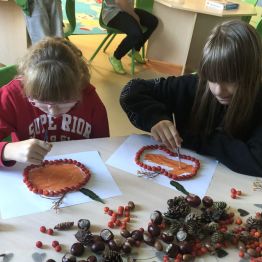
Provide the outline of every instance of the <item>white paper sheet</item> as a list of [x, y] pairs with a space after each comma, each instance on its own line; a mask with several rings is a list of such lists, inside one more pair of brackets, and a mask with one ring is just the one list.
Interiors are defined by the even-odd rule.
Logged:
[[[17, 163], [14, 167], [4, 168], [0, 168], [0, 205], [1, 217], [5, 219], [49, 210], [53, 205], [52, 200], [44, 198], [31, 192], [24, 183], [22, 174], [26, 164]], [[103, 199], [120, 195], [122, 194], [102, 160], [97, 151], [91, 151], [89, 152], [85, 152], [46, 157], [47, 160], [64, 159], [64, 158], [77, 160], [86, 166], [91, 172], [91, 177], [85, 187], [93, 191]], [[69, 206], [88, 202], [92, 200], [80, 192], [67, 193], [63, 200], [63, 204], [61, 207]]]
[[[125, 141], [112, 155], [107, 161], [106, 164], [107, 164], [120, 169], [137, 176], [137, 171], [142, 169], [134, 162], [137, 151], [144, 146], [159, 144], [148, 135], [130, 135]], [[200, 161], [201, 166], [196, 176], [188, 180], [182, 181], [178, 181], [190, 192], [198, 195], [202, 198], [205, 194], [211, 181], [212, 177], [217, 166], [217, 161], [211, 158], [196, 154], [195, 152], [182, 148], [180, 152], [184, 155], [189, 155], [196, 158]], [[170, 179], [163, 175], [159, 175], [159, 176], [149, 179], [161, 185], [176, 189], [170, 185]]]

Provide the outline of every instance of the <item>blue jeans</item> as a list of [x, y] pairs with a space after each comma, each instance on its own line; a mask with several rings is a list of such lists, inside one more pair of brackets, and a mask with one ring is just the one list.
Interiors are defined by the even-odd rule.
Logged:
[[32, 9], [31, 16], [25, 16], [27, 29], [32, 43], [33, 44], [37, 42], [46, 36], [52, 36], [63, 37], [62, 15], [61, 2], [60, 0], [34, 0], [32, 4]]

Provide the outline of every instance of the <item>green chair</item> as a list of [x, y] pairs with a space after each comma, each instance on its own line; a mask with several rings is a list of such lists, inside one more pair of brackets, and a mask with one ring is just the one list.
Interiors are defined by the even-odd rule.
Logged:
[[65, 12], [67, 17], [68, 23], [63, 23], [64, 28], [63, 28], [65, 39], [66, 37], [68, 40], [68, 36], [72, 35], [76, 27], [75, 7], [75, 0], [66, 0], [65, 7]]
[[262, 18], [261, 18], [256, 28], [256, 30], [259, 34], [261, 38], [262, 41]]
[[[104, 1], [102, 1], [102, 6], [99, 18], [99, 23], [102, 28], [106, 29], [107, 33], [106, 37], [105, 37], [89, 60], [89, 63], [91, 63], [96, 56], [100, 50], [104, 45], [107, 41], [109, 39], [108, 43], [105, 46], [103, 50], [105, 53], [108, 47], [111, 43], [117, 34], [121, 34], [124, 33], [114, 28], [110, 27], [105, 24], [104, 23], [102, 17], [102, 12], [104, 5]], [[137, 0], [136, 3], [136, 8], [152, 11], [153, 7], [154, 0], [140, 0], [142, 1]], [[134, 73], [135, 67], [134, 55], [134, 49], [132, 50], [131, 63], [131, 74], [133, 77]], [[144, 46], [142, 49], [142, 55], [143, 59], [145, 57], [144, 54]], [[111, 38], [111, 39], [108, 38], [112, 37]]]
[[[16, 75], [17, 74], [17, 70], [16, 65], [7, 65], [9, 66], [1, 67], [0, 68], [0, 88], [12, 80]], [[11, 136], [7, 136], [3, 141], [11, 142]]]
[[16, 65], [7, 65], [9, 66], [0, 67], [0, 88], [4, 85], [11, 81], [15, 76], [17, 73]]
[[[254, 6], [256, 6], [256, 5], [258, 1], [259, 0], [241, 0], [244, 2], [248, 4], [250, 4]], [[242, 16], [242, 21], [244, 21], [248, 23], [249, 23], [252, 17], [253, 16], [244, 16], [243, 18]]]

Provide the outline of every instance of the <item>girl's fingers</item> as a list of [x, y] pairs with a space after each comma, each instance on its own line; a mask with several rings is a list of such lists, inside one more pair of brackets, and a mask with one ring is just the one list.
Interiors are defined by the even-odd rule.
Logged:
[[175, 149], [177, 146], [175, 139], [170, 129], [171, 128], [166, 128], [163, 130], [164, 138], [165, 140], [163, 141], [166, 146], [168, 146], [168, 148], [173, 149]]
[[179, 134], [174, 125], [171, 121], [167, 120], [164, 120], [159, 122], [154, 126], [152, 127], [151, 132], [151, 133], [155, 140], [161, 142], [167, 146], [168, 148], [173, 149], [178, 148], [176, 147], [181, 147], [182, 139]]
[[160, 132], [158, 133], [160, 137], [162, 143], [168, 147], [168, 148], [172, 149], [172, 145], [169, 140], [166, 136], [166, 134], [165, 130], [160, 130]]

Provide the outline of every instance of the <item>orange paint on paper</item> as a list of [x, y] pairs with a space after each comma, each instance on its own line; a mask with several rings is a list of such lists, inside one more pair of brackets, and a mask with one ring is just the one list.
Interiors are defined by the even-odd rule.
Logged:
[[192, 165], [187, 164], [183, 162], [181, 162], [181, 167], [179, 167], [179, 161], [177, 161], [173, 159], [171, 159], [161, 154], [146, 154], [144, 157], [144, 159], [149, 161], [155, 164], [162, 165], [172, 168], [172, 170], [168, 171], [170, 173], [176, 175], [181, 175], [185, 173], [192, 173], [194, 170], [194, 166]]

